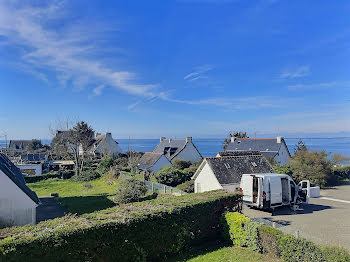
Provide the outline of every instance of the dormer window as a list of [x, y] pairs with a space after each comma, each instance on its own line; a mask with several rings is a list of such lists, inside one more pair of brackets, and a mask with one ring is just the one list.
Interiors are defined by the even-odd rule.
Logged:
[[229, 163], [224, 163], [224, 166], [228, 169], [232, 168], [231, 167]]
[[257, 164], [255, 162], [251, 162], [251, 163], [253, 167], [257, 167]]

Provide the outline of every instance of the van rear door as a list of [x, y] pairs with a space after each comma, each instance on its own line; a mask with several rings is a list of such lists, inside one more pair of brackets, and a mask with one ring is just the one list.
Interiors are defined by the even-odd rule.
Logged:
[[281, 177], [277, 176], [277, 177], [269, 177], [270, 187], [271, 205], [275, 205], [282, 204], [282, 190]]
[[243, 201], [249, 202], [252, 203], [253, 201], [253, 180], [254, 176], [250, 175], [243, 175], [241, 180], [241, 184], [240, 186], [242, 189], [243, 197]]

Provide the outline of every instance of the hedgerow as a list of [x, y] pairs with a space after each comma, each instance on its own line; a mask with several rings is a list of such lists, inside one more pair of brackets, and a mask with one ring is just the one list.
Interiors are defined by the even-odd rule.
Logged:
[[152, 200], [122, 205], [81, 216], [67, 216], [39, 223], [38, 225], [29, 225], [22, 227], [13, 227], [0, 230], [0, 260], [9, 262], [16, 261], [133, 261], [164, 261], [169, 255], [181, 252], [185, 248], [207, 239], [214, 239], [220, 237], [221, 228], [220, 219], [224, 210], [240, 210], [241, 195], [219, 191], [209, 193], [197, 194], [189, 194], [179, 197], [162, 197]]
[[339, 262], [350, 261], [350, 254], [343, 248], [318, 245], [310, 241], [303, 238], [298, 238], [289, 234], [285, 234], [281, 231], [267, 226], [260, 223], [253, 222], [248, 218], [241, 214], [237, 213], [226, 213], [223, 220], [224, 224], [223, 227], [230, 230], [229, 236], [235, 246], [243, 246], [264, 253], [268, 253], [280, 258], [286, 262], [304, 261], [321, 262]]

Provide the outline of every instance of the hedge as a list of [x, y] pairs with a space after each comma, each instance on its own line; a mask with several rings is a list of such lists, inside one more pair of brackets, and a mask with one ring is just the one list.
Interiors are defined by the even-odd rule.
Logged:
[[30, 176], [25, 176], [24, 178], [26, 183], [35, 183], [40, 181], [54, 178], [67, 179], [71, 178], [74, 174], [74, 171], [61, 171], [59, 172], [55, 172], [47, 173], [42, 175]]
[[316, 244], [303, 238], [298, 238], [289, 234], [285, 234], [281, 231], [265, 225], [251, 221], [250, 219], [239, 213], [227, 213], [223, 218], [224, 224], [223, 226], [229, 233], [230, 238], [233, 244], [239, 246], [244, 246], [262, 253], [268, 253], [280, 258], [286, 262], [304, 261], [321, 262], [341, 262], [350, 261], [350, 253], [341, 247], [328, 247]]
[[189, 194], [179, 197], [169, 196], [147, 201], [121, 205], [81, 216], [67, 216], [39, 223], [38, 225], [29, 225], [22, 227], [13, 227], [0, 230], [0, 261], [92, 261], [164, 261], [170, 255], [179, 253], [187, 247], [201, 243], [207, 239], [220, 238], [221, 227], [220, 218], [225, 210], [241, 210], [241, 195], [222, 191], [214, 191], [209, 193], [197, 194]]

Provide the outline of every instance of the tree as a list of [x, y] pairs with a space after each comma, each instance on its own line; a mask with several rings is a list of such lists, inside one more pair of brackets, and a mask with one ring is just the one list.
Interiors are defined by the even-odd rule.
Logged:
[[176, 186], [184, 182], [186, 178], [185, 174], [179, 170], [172, 167], [167, 167], [162, 169], [155, 174], [155, 177], [158, 183], [161, 183], [170, 186]]
[[147, 188], [145, 182], [137, 179], [135, 178], [130, 178], [125, 180], [120, 183], [116, 198], [116, 202], [121, 203], [127, 203], [139, 201], [146, 193], [147, 192]]
[[94, 131], [91, 126], [84, 122], [85, 121], [81, 121], [76, 123], [73, 127], [63, 131], [56, 130], [56, 135], [51, 142], [51, 146], [54, 152], [59, 155], [66, 159], [73, 159], [75, 166], [75, 175], [78, 176], [83, 170], [84, 165], [88, 147], [90, 146], [94, 138]]
[[223, 147], [225, 151], [226, 149], [228, 144], [231, 143], [231, 139], [232, 137], [241, 138], [249, 138], [248, 134], [246, 132], [240, 131], [235, 131], [233, 132], [229, 132], [228, 137], [227, 135], [227, 139], [226, 137], [223, 142]]
[[336, 165], [334, 166], [338, 165], [343, 162], [348, 161], [350, 160], [350, 157], [341, 155], [340, 153], [334, 153], [332, 157], [332, 161], [331, 159], [333, 165]]
[[294, 150], [294, 154], [297, 154], [299, 152], [303, 152], [308, 150], [305, 144], [302, 140], [303, 139], [299, 139], [298, 143], [295, 146]]
[[190, 167], [192, 163], [190, 161], [186, 161], [181, 159], [175, 159], [173, 163], [173, 167], [177, 169], [184, 170], [185, 168], [189, 168]]
[[32, 139], [30, 143], [28, 144], [27, 149], [27, 150], [32, 152], [38, 150], [42, 148], [44, 148], [44, 146], [41, 141], [41, 140], [36, 139]]
[[317, 152], [315, 151], [309, 151], [302, 149], [297, 152], [293, 157], [290, 166], [293, 170], [293, 178], [298, 182], [305, 179], [309, 180], [312, 182], [321, 186], [325, 186], [332, 178], [332, 168], [331, 161], [327, 158], [328, 154], [324, 151]]

